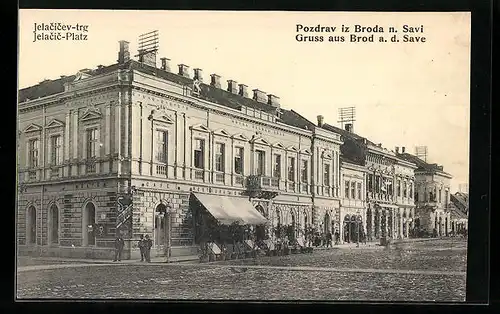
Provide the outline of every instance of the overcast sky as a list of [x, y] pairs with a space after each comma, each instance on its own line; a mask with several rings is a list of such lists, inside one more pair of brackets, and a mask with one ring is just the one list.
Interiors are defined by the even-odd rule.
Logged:
[[[129, 40], [132, 55], [136, 55], [138, 35], [154, 30], [159, 30], [160, 45], [159, 57], [170, 57], [175, 72], [179, 63], [203, 69], [205, 82], [213, 72], [222, 75], [221, 82], [230, 79], [281, 97], [282, 108], [296, 110], [315, 123], [317, 114], [324, 115], [326, 123], [337, 124], [339, 108], [356, 106], [355, 132], [392, 150], [396, 146], [404, 146], [413, 154], [415, 145], [426, 145], [428, 149], [428, 161], [442, 164], [445, 170], [453, 175], [452, 189], [457, 191], [459, 183], [468, 183], [469, 163], [470, 13], [387, 13], [239, 12], [129, 11], [64, 11], [20, 10], [19, 87], [23, 88], [47, 79], [74, 74], [80, 69], [112, 64], [117, 60], [119, 40]], [[424, 32], [413, 35], [427, 38], [425, 43], [373, 43], [327, 42], [328, 35], [352, 35], [339, 33], [342, 24], [353, 28], [355, 24], [383, 27], [388, 40], [393, 34], [387, 33], [389, 25], [396, 27], [401, 37], [403, 24], [418, 27], [423, 26]], [[88, 25], [87, 41], [33, 41], [34, 24], [51, 23]], [[308, 26], [336, 26], [337, 30], [334, 34], [300, 33], [304, 35], [325, 35], [325, 42], [299, 42], [295, 39], [297, 24]]]

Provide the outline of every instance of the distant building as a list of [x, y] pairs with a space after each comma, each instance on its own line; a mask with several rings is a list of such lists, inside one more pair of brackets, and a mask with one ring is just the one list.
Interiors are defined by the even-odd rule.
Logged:
[[456, 194], [451, 194], [450, 198], [451, 204], [451, 230], [454, 234], [458, 233], [462, 233], [468, 229], [469, 202], [468, 195], [467, 193], [459, 192], [454, 193]]
[[[413, 227], [413, 219], [415, 215], [413, 198], [414, 180], [413, 171], [417, 168], [415, 164], [398, 157], [395, 153], [383, 148], [381, 144], [376, 144], [356, 134], [353, 129], [351, 124], [347, 124], [344, 130], [331, 125], [325, 124], [323, 128], [342, 135], [343, 141], [341, 148], [343, 159], [348, 162], [346, 168], [350, 168], [349, 164], [358, 165], [364, 168], [364, 183], [361, 187], [365, 192], [361, 199], [364, 209], [362, 224], [367, 236], [368, 240], [374, 240], [382, 238], [405, 238], [411, 235], [410, 231]], [[346, 170], [344, 180], [344, 202], [351, 203], [345, 196], [352, 194], [353, 183], [358, 184], [355, 179], [352, 183], [347, 176], [354, 174]], [[343, 216], [344, 226], [351, 225], [352, 213]], [[343, 205], [342, 209], [348, 213], [353, 209]], [[349, 180], [349, 188], [346, 184]]]
[[450, 204], [450, 181], [453, 176], [444, 171], [442, 166], [435, 164], [430, 164], [415, 156], [407, 153], [402, 153], [397, 156], [417, 165], [417, 169], [415, 169], [415, 196], [416, 212], [415, 227], [422, 232], [430, 234], [436, 234], [439, 236], [447, 236], [451, 229]]

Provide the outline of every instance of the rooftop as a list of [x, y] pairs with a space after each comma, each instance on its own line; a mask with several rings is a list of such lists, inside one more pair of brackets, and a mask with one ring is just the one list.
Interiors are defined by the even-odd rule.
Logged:
[[432, 164], [428, 163], [416, 156], [408, 153], [399, 153], [401, 154], [397, 154], [397, 157], [410, 162], [414, 163], [418, 167], [417, 170], [442, 174], [451, 177], [451, 175], [443, 170], [443, 166], [434, 163]]

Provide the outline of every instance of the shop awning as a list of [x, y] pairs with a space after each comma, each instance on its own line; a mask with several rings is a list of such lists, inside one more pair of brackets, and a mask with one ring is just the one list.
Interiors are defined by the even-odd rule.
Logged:
[[254, 208], [251, 202], [246, 199], [234, 197], [216, 195], [200, 194], [194, 194], [195, 196], [200, 202], [210, 213], [210, 214], [222, 224], [229, 225], [236, 222], [240, 224], [254, 225], [265, 224], [268, 220]]

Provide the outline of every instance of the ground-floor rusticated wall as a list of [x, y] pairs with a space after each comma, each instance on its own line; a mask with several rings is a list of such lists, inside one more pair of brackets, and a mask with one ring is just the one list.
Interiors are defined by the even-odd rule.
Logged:
[[426, 207], [421, 208], [416, 208], [416, 215], [419, 219], [420, 227], [421, 230], [430, 234], [434, 234], [434, 229], [437, 236], [447, 236], [452, 230], [452, 225], [451, 212], [443, 209], [437, 208], [434, 209]]
[[118, 186], [118, 180], [108, 179], [110, 180], [92, 180], [77, 182], [29, 186], [18, 195], [17, 218], [17, 239], [19, 254], [29, 254], [55, 256], [99, 258], [109, 258], [112, 254], [114, 243], [115, 234]]
[[[157, 189], [156, 190], [140, 188], [133, 193], [133, 213], [132, 224], [133, 228], [132, 239], [134, 244], [133, 249], [133, 256], [140, 257], [137, 245], [141, 235], [147, 235], [153, 240], [152, 256], [165, 256], [165, 246], [168, 240], [167, 234], [170, 234], [170, 245], [174, 251], [179, 251], [181, 246], [190, 251], [194, 249], [187, 249], [194, 246], [194, 225], [193, 214], [189, 204], [190, 193], [181, 191]], [[167, 224], [170, 220], [170, 232], [167, 231]]]

